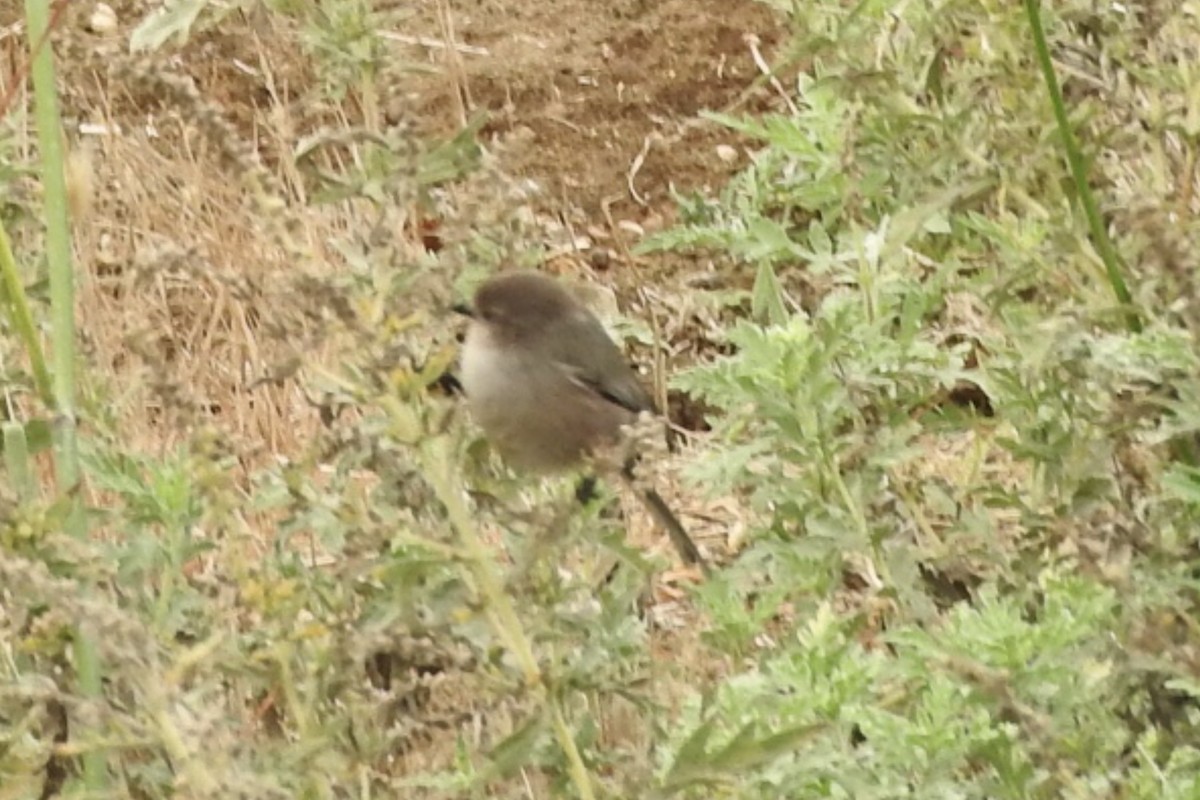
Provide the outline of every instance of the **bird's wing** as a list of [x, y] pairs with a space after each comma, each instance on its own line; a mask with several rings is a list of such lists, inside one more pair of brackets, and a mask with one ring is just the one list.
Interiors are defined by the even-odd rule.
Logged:
[[656, 411], [654, 402], [628, 366], [623, 365], [629, 374], [614, 381], [611, 374], [602, 379], [597, 375], [564, 365], [575, 383], [607, 401], [624, 408], [636, 414], [642, 411]]
[[593, 316], [589, 315], [566, 327], [554, 341], [553, 357], [576, 383], [601, 397], [634, 413], [656, 410], [653, 400], [620, 350]]

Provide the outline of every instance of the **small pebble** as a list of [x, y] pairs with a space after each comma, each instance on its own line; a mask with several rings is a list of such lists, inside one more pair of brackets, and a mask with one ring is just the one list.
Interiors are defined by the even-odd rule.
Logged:
[[612, 254], [608, 249], [601, 247], [593, 247], [589, 253], [589, 262], [593, 268], [602, 271], [606, 270], [611, 266], [612, 260]]
[[88, 31], [103, 35], [114, 33], [117, 28], [117, 17], [115, 12], [107, 3], [96, 3], [88, 20]]

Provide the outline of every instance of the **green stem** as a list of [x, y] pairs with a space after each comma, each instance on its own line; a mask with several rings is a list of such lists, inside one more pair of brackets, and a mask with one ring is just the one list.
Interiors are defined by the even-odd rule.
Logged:
[[1126, 315], [1127, 326], [1134, 332], [1141, 332], [1141, 323], [1122, 274], [1126, 268], [1107, 234], [1088, 182], [1083, 157], [1070, 127], [1061, 91], [1047, 45], [1040, 17], [1038, 0], [1023, 0], [1035, 45], [1035, 50], [1044, 78], [1074, 184], [1088, 222], [1092, 240], [1105, 266], [1109, 282]]
[[430, 437], [421, 448], [423, 464], [427, 478], [447, 511], [451, 524], [461, 539], [467, 555], [465, 562], [476, 589], [482, 594], [488, 619], [497, 634], [520, 664], [527, 686], [538, 691], [549, 709], [557, 739], [567, 759], [572, 779], [581, 798], [591, 800], [594, 796], [589, 775], [557, 699], [547, 688], [519, 616], [494, 569], [491, 556], [478, 534], [474, 521], [463, 500], [464, 493], [451, 468], [452, 458], [447, 450], [445, 437]]
[[9, 316], [15, 331], [24, 345], [29, 357], [36, 391], [42, 402], [50, 408], [54, 405], [52, 378], [48, 369], [24, 286], [13, 255], [10, 240], [5, 229], [0, 225], [0, 290], [9, 309]]
[[[52, 49], [47, 45], [51, 10], [47, 0], [26, 0], [25, 7], [31, 58], [31, 73], [45, 204], [46, 252], [49, 271], [54, 404], [57, 417], [53, 426], [55, 449], [55, 473], [57, 486], [70, 505], [65, 527], [68, 533], [81, 539], [88, 533], [79, 488], [81, 474], [76, 433], [76, 408], [74, 286], [62, 135]], [[84, 628], [78, 627], [73, 642], [75, 665], [81, 692], [86, 698], [97, 699], [102, 696], [102, 673], [94, 641]], [[83, 754], [83, 781], [89, 791], [96, 794], [106, 791], [108, 784], [105, 752], [89, 749]]]

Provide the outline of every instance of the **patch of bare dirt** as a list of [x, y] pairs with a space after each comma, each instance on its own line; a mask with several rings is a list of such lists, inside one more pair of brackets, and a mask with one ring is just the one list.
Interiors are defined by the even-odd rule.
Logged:
[[487, 135], [518, 144], [506, 150], [505, 170], [534, 179], [543, 187], [547, 204], [562, 210], [579, 209], [590, 222], [608, 223], [608, 216], [653, 224], [671, 214], [670, 188], [718, 187], [744, 161], [717, 153], [719, 144], [736, 144], [734, 135], [711, 123], [696, 124], [700, 111], [759, 104], [751, 83], [761, 74], [753, 59], [753, 46], [767, 58], [780, 33], [780, 22], [769, 8], [751, 0], [618, 0], [608, 3], [573, 0], [549, 3], [520, 0], [498, 0], [486, 3], [461, 3], [428, 21], [427, 37], [442, 44], [451, 30], [455, 33], [451, 48], [430, 48], [431, 57], [449, 66], [435, 78], [424, 81], [410, 97], [412, 116], [431, 129], [447, 130], [461, 123], [461, 115], [484, 109], [489, 115]]

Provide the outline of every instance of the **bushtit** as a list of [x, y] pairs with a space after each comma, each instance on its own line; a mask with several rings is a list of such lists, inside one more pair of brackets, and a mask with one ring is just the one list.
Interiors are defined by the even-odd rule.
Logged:
[[[472, 319], [462, 351], [461, 381], [472, 416], [501, 455], [514, 467], [536, 472], [553, 472], [578, 466], [590, 452], [605, 446], [622, 446], [622, 427], [635, 421], [642, 411], [656, 412], [654, 402], [596, 316], [569, 294], [556, 280], [535, 272], [510, 272], [491, 278], [478, 289], [469, 313]], [[685, 563], [706, 565], [700, 551], [656, 491], [642, 488], [638, 491], [655, 520], [664, 527]], [[621, 474], [632, 485], [633, 458], [628, 459]]]

